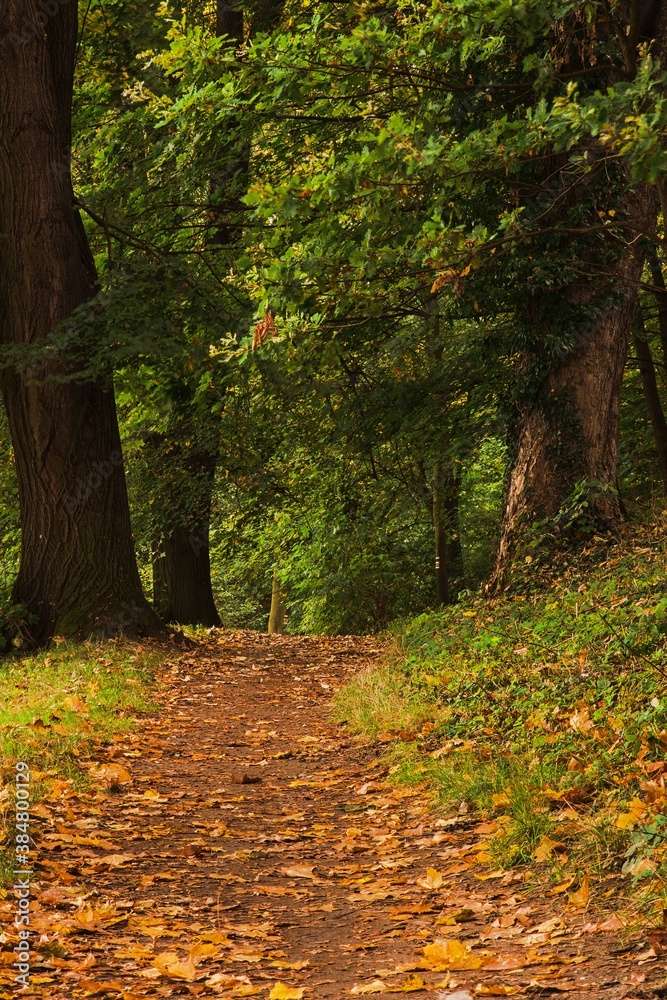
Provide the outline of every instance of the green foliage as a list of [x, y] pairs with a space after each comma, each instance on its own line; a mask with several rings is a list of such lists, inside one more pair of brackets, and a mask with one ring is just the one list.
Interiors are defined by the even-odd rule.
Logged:
[[[29, 762], [33, 775], [30, 799], [38, 802], [48, 777], [68, 778], [79, 786], [87, 783], [86, 759], [94, 748], [99, 749], [116, 731], [130, 728], [137, 713], [151, 711], [156, 669], [161, 661], [160, 653], [120, 642], [82, 644], [60, 643], [48, 651], [29, 656], [15, 654], [0, 665], [0, 775], [6, 780], [18, 760]], [[0, 845], [8, 836], [11, 821], [10, 799], [6, 798], [0, 814]], [[0, 848], [0, 882], [13, 877], [8, 855]]]
[[337, 714], [355, 729], [375, 737], [379, 731], [394, 730], [403, 742], [396, 747], [399, 780], [427, 781], [440, 790], [443, 805], [450, 809], [463, 800], [489, 817], [501, 817], [491, 855], [506, 865], [530, 860], [544, 834], [561, 843], [561, 861], [621, 869], [634, 878], [663, 870], [665, 849], [661, 829], [663, 806], [659, 781], [667, 736], [667, 702], [664, 697], [663, 665], [667, 638], [667, 549], [663, 523], [612, 544], [593, 539], [581, 559], [567, 564], [548, 589], [489, 601], [471, 599], [439, 613], [421, 615], [394, 631], [398, 649], [389, 666], [355, 681], [338, 695]]

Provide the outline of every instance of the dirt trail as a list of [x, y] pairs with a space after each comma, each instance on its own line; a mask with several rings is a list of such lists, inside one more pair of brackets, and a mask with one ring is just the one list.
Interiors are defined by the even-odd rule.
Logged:
[[[550, 897], [525, 882], [522, 872], [493, 872], [484, 848], [491, 827], [465, 815], [441, 816], [423, 789], [400, 789], [388, 782], [382, 748], [366, 746], [331, 721], [330, 700], [336, 686], [380, 652], [371, 640], [278, 638], [249, 633], [222, 633], [208, 646], [176, 656], [166, 668], [162, 712], [99, 753], [94, 790], [79, 794], [63, 781], [40, 807], [36, 843], [39, 882], [33, 883], [33, 942], [42, 934], [41, 950], [33, 955], [30, 995], [66, 1000], [77, 997], [263, 997], [312, 1000], [402, 992], [463, 1000], [476, 995], [509, 995], [632, 998], [661, 996], [662, 966], [648, 942], [621, 936], [606, 915], [569, 907], [566, 895]], [[13, 996], [12, 937], [4, 935], [1, 996]], [[8, 897], [0, 906], [7, 928], [14, 903]]]

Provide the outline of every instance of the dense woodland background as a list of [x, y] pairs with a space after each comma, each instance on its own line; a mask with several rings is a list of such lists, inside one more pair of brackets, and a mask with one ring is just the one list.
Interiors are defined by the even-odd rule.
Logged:
[[[514, 3], [504, 0], [313, 3], [270, 0], [212, 4], [91, 0], [77, 12], [56, 0], [41, 6], [9, 0], [0, 18], [3, 52], [0, 74], [0, 296], [5, 362], [0, 483], [5, 642], [157, 627], [162, 622], [266, 628], [272, 593], [280, 591], [289, 632], [365, 633], [480, 590], [533, 589], [592, 539], [656, 517], [667, 489], [667, 297], [664, 262], [667, 13], [661, 3]], [[156, 618], [141, 595], [132, 564], [123, 467], [140, 581]], [[122, 450], [120, 455], [109, 391], [113, 381]]]

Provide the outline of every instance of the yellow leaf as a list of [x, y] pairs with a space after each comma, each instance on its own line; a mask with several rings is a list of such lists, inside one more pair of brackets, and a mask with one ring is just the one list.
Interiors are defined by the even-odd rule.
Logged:
[[62, 703], [62, 707], [69, 711], [76, 712], [82, 712], [87, 710], [87, 705], [76, 695], [71, 695], [64, 699]]
[[304, 988], [295, 988], [278, 981], [269, 993], [269, 1000], [302, 1000], [304, 993]]
[[91, 768], [89, 772], [92, 779], [96, 782], [110, 788], [119, 785], [125, 784], [131, 782], [131, 775], [127, 768], [120, 764], [116, 763], [109, 764]]
[[270, 963], [271, 967], [298, 971], [309, 966], [310, 962], [309, 960], [302, 960], [294, 962], [290, 962], [283, 960], [275, 960]]
[[423, 889], [427, 891], [431, 891], [439, 889], [443, 883], [443, 877], [436, 869], [429, 867], [425, 876], [417, 880], [417, 884]]
[[371, 982], [366, 984], [357, 984], [350, 989], [350, 993], [355, 996], [362, 995], [367, 995], [385, 992], [387, 988], [386, 984], [380, 979], [376, 979]]
[[426, 988], [424, 982], [420, 976], [415, 974], [409, 977], [402, 983], [389, 989], [388, 992], [396, 993], [399, 992], [411, 992], [423, 990]]
[[190, 948], [189, 953], [190, 957], [194, 958], [199, 956], [204, 957], [208, 957], [219, 954], [220, 949], [215, 944], [207, 942], [203, 942], [199, 941]]
[[582, 881], [581, 887], [576, 892], [569, 894], [568, 898], [571, 904], [579, 908], [583, 908], [587, 906], [590, 898], [590, 887], [588, 875], [585, 875]]
[[547, 861], [551, 858], [554, 848], [562, 846], [564, 845], [560, 842], [556, 842], [544, 834], [541, 839], [534, 853], [534, 857], [536, 861], [541, 862]]
[[483, 961], [482, 957], [473, 955], [465, 944], [455, 939], [448, 940], [440, 939], [425, 946], [422, 950], [423, 959], [419, 964], [421, 968], [425, 968], [431, 971], [457, 971], [472, 970], [481, 967]]
[[191, 957], [184, 961], [175, 952], [164, 952], [155, 956], [153, 963], [154, 968], [163, 975], [169, 978], [181, 979], [192, 982], [196, 978], [197, 972], [195, 964]]
[[646, 805], [639, 799], [635, 796], [631, 801], [628, 813], [623, 813], [618, 816], [616, 822], [616, 828], [623, 830], [632, 830], [638, 821], [643, 818], [646, 811]]
[[510, 804], [510, 800], [509, 796], [505, 791], [500, 793], [494, 793], [492, 796], [492, 804], [496, 807], [506, 806]]
[[557, 895], [566, 892], [570, 887], [575, 880], [575, 876], [569, 876], [567, 880], [555, 886], [549, 891], [549, 895]]
[[479, 984], [475, 989], [475, 995], [506, 996], [516, 994], [518, 991], [517, 987], [494, 983], [487, 983], [485, 984]]

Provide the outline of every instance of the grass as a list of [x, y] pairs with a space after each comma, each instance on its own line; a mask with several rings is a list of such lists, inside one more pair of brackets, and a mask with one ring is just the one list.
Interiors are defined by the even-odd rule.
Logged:
[[78, 788], [85, 785], [88, 777], [83, 762], [93, 749], [108, 741], [120, 730], [131, 728], [136, 713], [154, 710], [151, 699], [155, 673], [162, 656], [153, 650], [121, 641], [77, 644], [63, 642], [46, 651], [27, 656], [17, 656], [0, 662], [0, 774], [2, 778], [0, 797], [0, 881], [5, 881], [9, 867], [9, 854], [1, 849], [12, 840], [13, 781], [15, 764], [21, 759], [30, 765], [33, 778], [31, 785], [32, 800], [37, 802], [49, 778], [70, 779]]
[[495, 825], [488, 863], [508, 867], [529, 862], [537, 871], [561, 880], [567, 871], [601, 878], [614, 873], [657, 906], [665, 902], [667, 823], [667, 525], [662, 521], [619, 540], [594, 538], [576, 560], [566, 557], [552, 574], [535, 575], [529, 559], [514, 591], [492, 601], [475, 595], [452, 607], [401, 623], [394, 631], [395, 650], [380, 667], [362, 674], [337, 696], [336, 715], [355, 731], [374, 738], [393, 732], [391, 755], [397, 781], [424, 782], [436, 790], [445, 809], [467, 808]]

